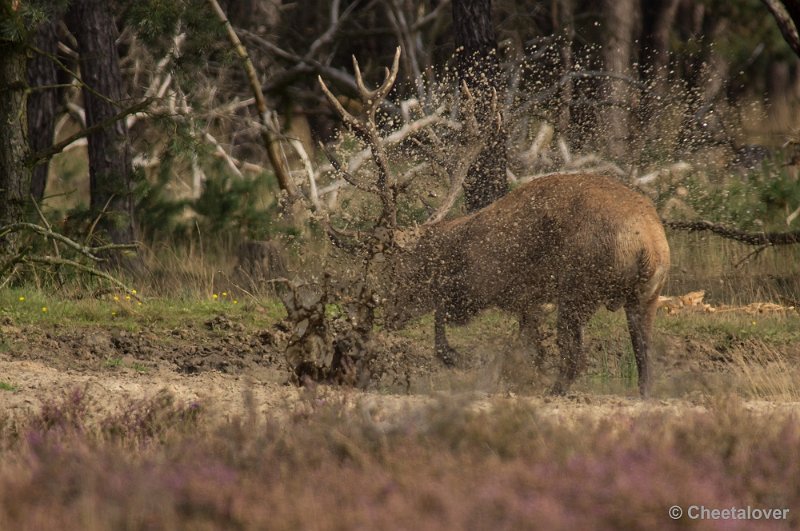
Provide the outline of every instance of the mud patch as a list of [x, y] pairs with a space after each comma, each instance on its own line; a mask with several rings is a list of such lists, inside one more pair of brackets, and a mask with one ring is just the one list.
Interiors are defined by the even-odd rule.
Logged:
[[4, 357], [15, 360], [40, 361], [56, 369], [86, 371], [110, 370], [124, 366], [134, 366], [142, 368], [168, 368], [183, 374], [195, 374], [206, 371], [217, 371], [230, 374], [237, 374], [260, 367], [280, 368], [283, 358], [273, 345], [269, 331], [246, 331], [243, 327], [219, 325], [221, 321], [212, 326], [190, 324], [167, 330], [146, 326], [139, 330], [112, 329], [89, 326], [67, 328], [57, 325], [47, 328], [29, 325], [22, 326], [4, 325], [1, 331], [5, 347]]

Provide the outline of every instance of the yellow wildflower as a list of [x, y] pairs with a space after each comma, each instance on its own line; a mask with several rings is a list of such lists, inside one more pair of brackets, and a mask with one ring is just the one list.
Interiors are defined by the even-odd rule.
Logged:
[[20, 296], [18, 300], [20, 301], [18, 302], [24, 302], [26, 300], [24, 296]]

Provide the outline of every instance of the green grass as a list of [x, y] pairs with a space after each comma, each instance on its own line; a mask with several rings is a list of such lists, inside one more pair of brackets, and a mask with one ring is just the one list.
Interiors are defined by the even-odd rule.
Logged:
[[684, 312], [673, 316], [664, 315], [659, 317], [656, 322], [657, 329], [669, 334], [690, 337], [702, 340], [708, 340], [718, 343], [756, 339], [775, 345], [788, 345], [800, 341], [800, 319], [793, 313], [753, 315], [737, 312], [712, 313], [714, 314]]
[[[800, 341], [800, 321], [794, 313], [752, 315], [741, 312], [704, 313], [686, 312], [669, 315], [662, 310], [657, 314], [654, 332], [654, 345], [657, 352], [669, 345], [680, 345], [686, 339], [705, 344], [706, 348], [723, 353], [749, 352], [751, 356], [767, 355], [771, 350], [784, 354]], [[638, 378], [637, 367], [631, 345], [624, 311], [611, 312], [601, 308], [588, 323], [585, 333], [588, 369], [581, 374], [576, 384], [576, 389], [599, 394], [636, 394]], [[482, 313], [465, 327], [448, 327], [448, 338], [454, 347], [468, 357], [493, 352], [502, 352], [511, 344], [517, 333], [517, 322], [513, 316], [497, 310], [490, 310]], [[399, 334], [426, 349], [433, 349], [433, 319], [431, 313], [414, 321]], [[557, 364], [558, 356], [555, 343], [555, 311], [547, 314], [544, 321], [550, 338], [546, 343], [548, 359]], [[743, 385], [747, 396], [752, 395], [749, 375]], [[557, 369], [554, 365], [545, 371], [553, 377]], [[744, 367], [751, 374], [761, 375], [757, 370]], [[675, 391], [669, 387], [663, 391], [669, 395]], [[780, 382], [766, 381], [774, 387]]]
[[0, 391], [4, 391], [15, 392], [19, 389], [18, 388], [12, 384], [9, 383], [4, 381], [0, 381]]
[[230, 296], [216, 298], [143, 296], [141, 305], [132, 297], [128, 301], [123, 293], [109, 293], [97, 298], [82, 293], [80, 297], [63, 294], [52, 294], [41, 290], [12, 288], [0, 290], [0, 317], [7, 316], [17, 325], [55, 324], [109, 326], [117, 329], [138, 330], [144, 325], [156, 323], [165, 327], [177, 326], [187, 322], [203, 321], [221, 314], [247, 327], [263, 327], [284, 317], [283, 309], [279, 301], [266, 298], [253, 299], [245, 297], [234, 299]]
[[[717, 342], [740, 340], [758, 339], [772, 345], [785, 345], [800, 342], [800, 321], [795, 313], [773, 314], [748, 314], [736, 311], [712, 313], [681, 312], [671, 316], [659, 311], [655, 323], [655, 334], [663, 334], [689, 337]], [[452, 338], [454, 344], [486, 341], [504, 337], [510, 338], [517, 333], [516, 318], [495, 309], [484, 312], [466, 326], [460, 327], [448, 327], [448, 338]], [[587, 325], [584, 336], [595, 340], [619, 342], [629, 345], [629, 339], [625, 311], [610, 312], [600, 308]], [[427, 314], [412, 322], [401, 334], [409, 339], [417, 341], [433, 341], [433, 314]], [[545, 317], [545, 325], [554, 333], [555, 311]]]
[[141, 363], [135, 362], [133, 363], [132, 363], [130, 367], [137, 372], [144, 374], [148, 373], [150, 369], [143, 364]]
[[760, 253], [752, 254], [757, 249], [752, 246], [701, 233], [685, 233], [669, 230], [667, 235], [671, 252], [671, 268], [665, 294], [680, 295], [691, 291], [705, 290], [705, 302], [743, 305], [754, 302], [773, 302], [793, 304], [800, 299], [800, 245], [779, 246], [763, 249]]
[[123, 361], [121, 357], [113, 357], [115, 358], [110, 358], [105, 361], [103, 365], [106, 368], [119, 368], [123, 366]]
[[113, 357], [107, 359], [103, 364], [104, 368], [109, 369], [116, 369], [129, 368], [139, 373], [146, 374], [151, 370], [147, 366], [143, 364], [138, 362], [134, 362], [127, 364], [122, 357]]

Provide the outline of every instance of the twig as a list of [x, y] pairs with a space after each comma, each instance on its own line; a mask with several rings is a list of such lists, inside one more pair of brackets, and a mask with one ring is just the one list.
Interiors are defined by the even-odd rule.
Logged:
[[[324, 47], [335, 37], [338, 30], [342, 24], [355, 9], [359, 7], [360, 0], [356, 0], [349, 5], [340, 15], [338, 12], [338, 2], [333, 2], [331, 13], [331, 26], [311, 44], [306, 55], [309, 58], [314, 56], [317, 50]], [[364, 11], [368, 10], [370, 6], [368, 5], [363, 8]]]
[[318, 210], [322, 207], [319, 198], [314, 167], [308, 154], [302, 142], [296, 138], [288, 138], [287, 140], [296, 153], [300, 158], [308, 178], [309, 184], [309, 198], [314, 209]]
[[[39, 217], [44, 225], [48, 231], [52, 232], [52, 228], [49, 222], [44, 215], [39, 206], [37, 201], [33, 195], [30, 195], [31, 201], [35, 208]], [[53, 245], [55, 254], [60, 257], [60, 251], [58, 247], [57, 242], [53, 241]]]
[[98, 214], [93, 221], [87, 233], [86, 237], [84, 241], [85, 245], [88, 245], [95, 230], [97, 225], [102, 217], [106, 213], [109, 206], [114, 197], [113, 193], [108, 199], [105, 204], [102, 210]]
[[416, 32], [429, 23], [433, 21], [440, 15], [442, 10], [449, 8], [450, 0], [441, 0], [435, 8], [429, 13], [421, 18], [417, 20], [412, 24], [410, 28], [412, 32]]
[[77, 81], [80, 86], [86, 89], [95, 96], [109, 104], [116, 107], [120, 107], [120, 102], [114, 101], [107, 96], [99, 92], [84, 81], [81, 78], [77, 73], [68, 67], [55, 55], [32, 45], [28, 45], [27, 48], [36, 53], [44, 56], [48, 58], [64, 71]]
[[116, 114], [89, 127], [75, 133], [64, 140], [36, 153], [31, 154], [28, 158], [27, 162], [30, 166], [34, 166], [46, 161], [53, 156], [59, 153], [72, 143], [95, 132], [111, 125], [121, 119], [131, 114], [139, 112], [147, 108], [153, 100], [148, 98], [129, 107]]
[[235, 157], [226, 152], [219, 141], [214, 136], [207, 132], [204, 132], [203, 135], [205, 139], [214, 145], [215, 149], [213, 155], [224, 160], [225, 162], [237, 176], [242, 177], [241, 170], [261, 173], [267, 171], [265, 167], [254, 163], [241, 161]]
[[19, 261], [22, 263], [40, 263], [50, 265], [59, 265], [68, 266], [87, 273], [104, 279], [121, 288], [133, 298], [140, 302], [142, 301], [137, 294], [129, 287], [109, 274], [91, 267], [85, 265], [75, 261], [63, 258], [47, 256], [26, 256]]
[[0, 227], [0, 237], [12, 232], [17, 232], [23, 230], [34, 232], [62, 243], [89, 258], [97, 262], [102, 262], [105, 260], [96, 254], [98, 253], [111, 250], [129, 250], [138, 248], [138, 244], [109, 244], [93, 247], [82, 245], [75, 241], [63, 235], [36, 224], [24, 222], [18, 222]]
[[67, 237], [35, 224], [24, 222], [20, 222], [0, 227], [0, 237], [12, 232], [16, 232], [22, 230], [28, 230], [42, 235], [48, 238], [59, 241], [91, 259], [98, 262], [103, 261], [101, 258], [93, 254], [93, 249], [89, 247], [82, 245]]
[[235, 163], [239, 161], [230, 156], [221, 145], [217, 139], [207, 132], [204, 132], [204, 138], [215, 146], [215, 155], [220, 156], [231, 171], [239, 178], [243, 178], [243, 175]]
[[348, 183], [357, 189], [367, 192], [376, 194], [380, 194], [380, 191], [377, 186], [371, 183], [364, 183], [360, 182], [347, 170], [343, 167], [341, 163], [336, 157], [334, 153], [327, 149], [325, 145], [320, 142], [320, 146], [325, 154], [334, 170]]
[[737, 269], [743, 265], [752, 258], [756, 257], [758, 255], [770, 246], [768, 245], [762, 245], [749, 253], [735, 264], [733, 267]]

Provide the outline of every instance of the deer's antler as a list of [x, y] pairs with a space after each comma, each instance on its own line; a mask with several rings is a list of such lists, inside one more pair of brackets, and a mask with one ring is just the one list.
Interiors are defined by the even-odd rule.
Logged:
[[321, 77], [317, 77], [321, 87], [330, 104], [334, 107], [344, 122], [370, 149], [378, 171], [375, 189], [381, 199], [383, 207], [383, 222], [394, 228], [396, 224], [396, 180], [389, 169], [389, 161], [382, 143], [376, 122], [376, 112], [394, 85], [399, 71], [400, 46], [396, 50], [391, 68], [386, 68], [383, 83], [373, 91], [366, 87], [357, 59], [353, 56], [353, 64], [358, 95], [365, 109], [364, 118], [359, 119], [345, 109], [341, 103], [331, 92]]

